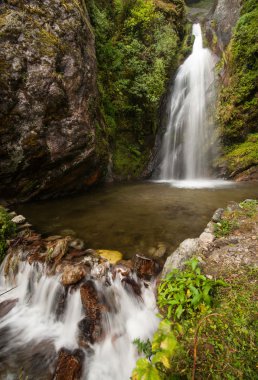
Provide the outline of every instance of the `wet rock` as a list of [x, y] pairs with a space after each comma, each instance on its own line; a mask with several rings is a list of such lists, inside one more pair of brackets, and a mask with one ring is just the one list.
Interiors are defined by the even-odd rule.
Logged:
[[89, 317], [85, 317], [80, 321], [78, 325], [79, 333], [79, 341], [82, 346], [86, 348], [89, 347], [89, 343], [93, 344], [100, 341], [104, 338], [104, 333], [100, 321], [96, 320], [98, 321], [93, 320]]
[[86, 315], [84, 319], [79, 323], [79, 327], [81, 334], [81, 338], [83, 337], [86, 341], [93, 343], [97, 340], [99, 340], [103, 333], [101, 323], [101, 317], [103, 312], [106, 311], [106, 306], [102, 302], [99, 297], [98, 292], [93, 281], [88, 280], [80, 287], [80, 291], [82, 304]]
[[216, 210], [212, 217], [212, 221], [216, 223], [220, 221], [222, 217], [224, 210], [223, 208], [220, 208]]
[[137, 254], [134, 259], [134, 269], [137, 275], [141, 278], [148, 280], [152, 277], [158, 274], [160, 268], [157, 262], [152, 259]]
[[[109, 262], [105, 262], [97, 265], [94, 265], [91, 271], [91, 274], [92, 278], [97, 279], [103, 278], [106, 277], [108, 271], [110, 267], [110, 266]], [[92, 262], [93, 259], [91, 258], [87, 258]]]
[[25, 217], [21, 215], [19, 215], [15, 216], [13, 219], [12, 217], [12, 222], [16, 224], [23, 224], [26, 220], [26, 218]]
[[148, 250], [148, 255], [152, 258], [157, 259], [161, 259], [165, 256], [167, 249], [167, 248], [166, 244], [162, 243], [158, 243], [157, 247], [153, 247]]
[[133, 262], [132, 260], [120, 260], [117, 264], [118, 266], [121, 265], [124, 267], [128, 268], [130, 270], [134, 269], [133, 268], [134, 263]]
[[0, 303], [0, 318], [4, 317], [7, 314], [13, 309], [18, 301], [18, 299], [12, 299], [10, 300], [6, 300]]
[[129, 276], [131, 271], [130, 268], [122, 264], [118, 264], [112, 268], [112, 273], [113, 281], [117, 276], [122, 277], [127, 277]]
[[69, 247], [73, 248], [77, 250], [82, 250], [84, 247], [84, 242], [80, 239], [75, 239], [73, 240], [69, 243]]
[[61, 279], [61, 283], [64, 285], [70, 285], [75, 284], [82, 280], [85, 276], [86, 275], [86, 271], [84, 267], [80, 265], [80, 266], [69, 265], [65, 265], [63, 269], [63, 273]]
[[55, 241], [60, 239], [63, 237], [60, 235], [52, 235], [54, 236], [50, 236], [44, 239], [46, 240], [44, 241], [48, 242]]
[[135, 295], [139, 297], [141, 297], [141, 286], [134, 278], [130, 277], [124, 277], [121, 281], [126, 290]]
[[82, 304], [85, 312], [90, 319], [95, 320], [100, 319], [101, 315], [102, 306], [100, 303], [97, 290], [93, 281], [89, 280], [88, 280], [80, 287], [80, 291]]
[[97, 250], [97, 253], [103, 258], [108, 260], [111, 264], [115, 264], [121, 260], [123, 256], [121, 252], [117, 251], [109, 250]]
[[18, 226], [18, 231], [21, 231], [26, 230], [31, 228], [33, 226], [29, 223], [26, 223]]
[[182, 269], [184, 266], [185, 261], [186, 261], [191, 258], [194, 254], [197, 254], [200, 247], [199, 244], [199, 240], [198, 238], [196, 239], [187, 239], [182, 242], [179, 246], [167, 259], [164, 266], [162, 273], [162, 277], [164, 277], [170, 272], [174, 269]]
[[82, 371], [82, 367], [84, 359], [84, 355], [83, 351], [79, 349], [72, 351], [72, 352], [66, 349], [62, 348], [59, 352], [55, 373], [52, 379], [55, 380], [80, 380]]
[[54, 245], [53, 243], [48, 244], [48, 253], [51, 259], [58, 259], [60, 260], [66, 253], [68, 249], [68, 246], [70, 239], [69, 237], [65, 237], [67, 238], [60, 239], [56, 241], [55, 241]]

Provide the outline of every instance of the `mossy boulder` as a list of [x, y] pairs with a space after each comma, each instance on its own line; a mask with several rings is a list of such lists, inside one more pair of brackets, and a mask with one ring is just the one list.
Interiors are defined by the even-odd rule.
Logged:
[[[88, 187], [88, 178], [98, 171], [99, 175], [94, 177], [96, 183], [104, 176], [107, 163], [107, 149], [104, 124], [100, 115], [96, 76], [96, 64], [94, 36], [85, 7], [84, 1], [64, 0], [24, 1], [8, 1], [0, 6], [0, 35], [1, 39], [0, 62], [0, 194], [6, 198], [30, 199], [37, 197], [50, 197]], [[97, 124], [100, 130], [96, 134]]]

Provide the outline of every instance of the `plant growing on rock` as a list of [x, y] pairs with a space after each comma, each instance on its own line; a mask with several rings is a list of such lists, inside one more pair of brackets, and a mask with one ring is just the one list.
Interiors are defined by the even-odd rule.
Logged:
[[10, 217], [9, 215], [4, 208], [0, 207], [0, 263], [4, 258], [7, 248], [7, 239], [12, 237], [15, 234], [16, 230], [16, 225], [12, 222]]
[[187, 269], [184, 271], [175, 270], [168, 274], [166, 278], [161, 283], [158, 290], [158, 304], [160, 308], [169, 320], [171, 318], [175, 320], [190, 318], [198, 312], [204, 313], [209, 311], [212, 303], [212, 295], [214, 292], [216, 286], [221, 285], [226, 285], [223, 281], [219, 280], [216, 281], [208, 278], [202, 274], [197, 259], [194, 258], [187, 263]]

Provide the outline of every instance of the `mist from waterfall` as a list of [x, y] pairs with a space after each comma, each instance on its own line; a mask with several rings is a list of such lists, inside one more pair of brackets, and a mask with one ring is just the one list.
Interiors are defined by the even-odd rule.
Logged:
[[215, 84], [214, 67], [216, 63], [216, 58], [209, 49], [203, 47], [203, 40], [200, 24], [194, 24], [192, 33], [195, 38], [192, 53], [180, 67], [176, 76], [172, 95], [170, 103], [169, 117], [165, 134], [163, 138], [161, 154], [162, 158], [161, 164], [159, 168], [159, 180], [165, 181], [178, 180], [197, 180], [210, 178], [211, 174], [212, 162], [216, 154], [216, 141], [214, 124]]

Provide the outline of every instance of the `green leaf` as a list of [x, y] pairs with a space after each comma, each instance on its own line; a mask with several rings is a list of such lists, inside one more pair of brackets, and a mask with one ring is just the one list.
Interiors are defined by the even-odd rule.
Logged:
[[152, 365], [147, 359], [143, 358], [137, 360], [136, 367], [132, 374], [132, 380], [161, 380], [162, 378], [159, 373], [155, 366]]

